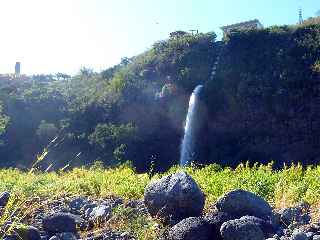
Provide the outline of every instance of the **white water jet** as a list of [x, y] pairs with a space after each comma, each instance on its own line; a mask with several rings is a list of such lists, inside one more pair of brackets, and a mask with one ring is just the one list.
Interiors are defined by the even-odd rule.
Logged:
[[197, 146], [197, 139], [199, 136], [202, 126], [202, 110], [200, 98], [200, 93], [202, 92], [203, 86], [199, 84], [194, 90], [190, 98], [188, 111], [185, 124], [184, 132], [184, 136], [182, 141], [180, 159], [180, 166], [185, 166], [189, 165], [193, 161], [197, 160], [197, 148], [200, 146]]

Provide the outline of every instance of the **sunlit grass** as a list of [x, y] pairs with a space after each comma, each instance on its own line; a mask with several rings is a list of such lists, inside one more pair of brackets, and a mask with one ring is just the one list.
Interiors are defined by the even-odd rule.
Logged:
[[[36, 197], [42, 199], [54, 199], [64, 196], [73, 196], [82, 195], [102, 198], [110, 196], [119, 196], [126, 200], [133, 199], [142, 199], [145, 187], [150, 181], [157, 179], [167, 174], [182, 170], [187, 171], [196, 181], [200, 186], [206, 196], [206, 206], [207, 208], [226, 192], [235, 189], [239, 188], [254, 192], [268, 201], [276, 208], [280, 208], [290, 206], [302, 201], [306, 201], [315, 209], [320, 205], [320, 166], [312, 166], [304, 168], [300, 165], [287, 166], [280, 170], [273, 170], [271, 165], [257, 165], [249, 167], [245, 164], [239, 165], [236, 169], [226, 168], [214, 164], [201, 168], [189, 167], [183, 169], [179, 167], [173, 167], [168, 172], [161, 174], [157, 174], [150, 180], [148, 174], [137, 174], [129, 165], [125, 165], [112, 169], [106, 169], [97, 164], [91, 168], [76, 168], [67, 172], [60, 171], [47, 173], [34, 171], [25, 172], [15, 169], [8, 169], [0, 170], [0, 192], [5, 191], [9, 191], [12, 195], [5, 212], [0, 219], [0, 227], [8, 219], [12, 213], [21, 209], [30, 210], [30, 205], [29, 200]], [[135, 224], [131, 226], [138, 229], [138, 235], [142, 240], [143, 233], [150, 234], [152, 231], [139, 228], [135, 225], [146, 220], [135, 218]], [[22, 212], [16, 216], [22, 218], [27, 213]], [[129, 222], [123, 219], [123, 223]]]

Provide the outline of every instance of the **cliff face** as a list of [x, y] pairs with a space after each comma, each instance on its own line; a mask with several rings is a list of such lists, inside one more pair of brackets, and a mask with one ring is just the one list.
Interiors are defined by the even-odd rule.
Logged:
[[217, 74], [214, 80], [207, 83], [208, 104], [211, 115], [210, 125], [211, 153], [210, 159], [217, 161], [234, 165], [243, 160], [258, 161], [267, 161], [274, 160], [277, 166], [294, 161], [300, 161], [306, 164], [320, 162], [320, 73], [319, 69], [320, 61], [320, 25], [315, 24], [311, 25], [306, 24], [299, 27], [274, 27], [263, 30], [238, 33], [231, 36], [224, 47], [222, 56], [217, 69]]

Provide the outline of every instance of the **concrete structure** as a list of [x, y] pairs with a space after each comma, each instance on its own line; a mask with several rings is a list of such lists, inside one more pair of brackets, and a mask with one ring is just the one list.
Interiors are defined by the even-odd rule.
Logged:
[[16, 62], [15, 67], [15, 74], [16, 76], [20, 76], [20, 75], [21, 71], [20, 73], [21, 67], [21, 63], [20, 62]]
[[223, 29], [224, 37], [226, 37], [227, 36], [234, 31], [241, 31], [255, 29], [263, 29], [263, 26], [258, 19], [253, 19], [255, 20], [252, 20], [235, 24], [230, 25], [221, 27], [222, 31]]

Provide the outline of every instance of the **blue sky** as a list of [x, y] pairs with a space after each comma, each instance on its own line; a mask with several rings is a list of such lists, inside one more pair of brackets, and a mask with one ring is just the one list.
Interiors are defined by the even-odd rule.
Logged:
[[304, 18], [312, 17], [320, 7], [320, 0], [182, 0], [0, 0], [0, 28], [1, 32], [0, 51], [0, 73], [13, 73], [15, 61], [22, 61], [22, 73], [30, 74], [63, 72], [73, 74], [84, 66], [99, 71], [118, 63], [122, 57], [130, 57], [146, 50], [157, 40], [166, 39], [171, 31], [184, 30], [197, 29], [202, 32], [215, 31], [218, 35], [222, 34], [218, 27], [257, 18], [266, 26], [289, 24], [295, 24], [298, 20], [298, 9], [302, 6]]

